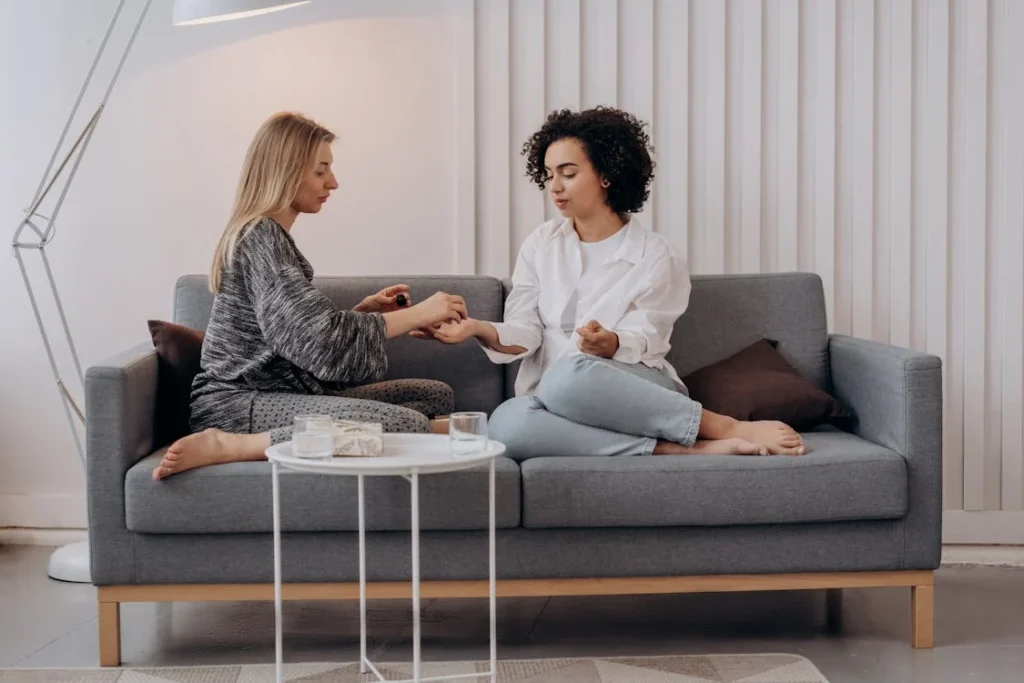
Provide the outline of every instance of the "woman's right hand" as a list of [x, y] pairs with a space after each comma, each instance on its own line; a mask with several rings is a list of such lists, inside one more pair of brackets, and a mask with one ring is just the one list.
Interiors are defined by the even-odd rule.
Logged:
[[445, 323], [462, 321], [468, 317], [467, 307], [462, 297], [441, 292], [437, 292], [426, 300], [414, 306], [409, 310], [417, 313], [418, 323], [417, 328], [426, 328]]
[[478, 335], [481, 328], [480, 321], [472, 318], [468, 318], [458, 321], [441, 323], [409, 333], [413, 336], [421, 339], [431, 339], [452, 345], [459, 344]]
[[434, 338], [446, 344], [459, 344], [478, 335], [480, 326], [479, 321], [469, 318], [464, 320], [442, 324], [435, 329], [433, 333]]
[[393, 338], [407, 334], [416, 330], [428, 329], [447, 322], [457, 322], [467, 317], [468, 312], [464, 301], [461, 297], [439, 292], [422, 302], [410, 307], [388, 312], [382, 314], [386, 328], [386, 337]]

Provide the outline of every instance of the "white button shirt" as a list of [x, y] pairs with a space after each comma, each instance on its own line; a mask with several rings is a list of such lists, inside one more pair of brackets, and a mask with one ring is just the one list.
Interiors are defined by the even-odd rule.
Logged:
[[[634, 218], [623, 227], [625, 238], [615, 254], [600, 267], [597, 286], [579, 302], [576, 328], [594, 320], [619, 336], [619, 348], [612, 359], [630, 364], [641, 363], [661, 371], [681, 384], [677, 373], [666, 359], [674, 324], [687, 308], [691, 287], [688, 269], [682, 256], [661, 236], [647, 231]], [[582, 266], [580, 242], [571, 219], [560, 218], [543, 223], [527, 237], [519, 252], [512, 279], [512, 289], [505, 303], [504, 323], [495, 323], [501, 346], [521, 346], [527, 351], [517, 355], [500, 353], [480, 343], [493, 363], [509, 363], [522, 359], [515, 386], [516, 396], [533, 395], [546, 368], [562, 356], [579, 354], [579, 334], [562, 331], [562, 318], [580, 279]]]

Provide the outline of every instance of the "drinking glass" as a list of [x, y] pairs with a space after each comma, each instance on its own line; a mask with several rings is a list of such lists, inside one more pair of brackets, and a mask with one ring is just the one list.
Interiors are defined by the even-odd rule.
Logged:
[[292, 447], [293, 455], [298, 458], [326, 460], [333, 457], [334, 449], [333, 420], [330, 415], [299, 415], [294, 417], [292, 433]]
[[449, 438], [451, 450], [455, 457], [472, 455], [484, 450], [488, 446], [487, 415], [483, 412], [458, 412], [450, 415], [449, 426]]

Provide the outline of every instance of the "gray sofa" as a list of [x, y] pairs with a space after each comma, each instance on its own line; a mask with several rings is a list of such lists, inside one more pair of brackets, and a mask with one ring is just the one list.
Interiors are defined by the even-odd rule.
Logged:
[[[842, 587], [910, 586], [914, 647], [932, 647], [933, 570], [939, 565], [941, 540], [941, 366], [937, 357], [827, 332], [822, 281], [813, 274], [694, 277], [690, 308], [677, 324], [670, 358], [682, 375], [726, 357], [765, 336], [779, 341], [778, 348], [800, 373], [835, 395], [855, 416], [851, 433], [824, 427], [804, 435], [811, 453], [803, 457], [538, 458], [519, 463], [503, 457], [497, 465], [497, 544], [499, 596], [801, 589], [827, 590], [830, 617], [837, 613]], [[156, 483], [149, 475], [168, 444], [154, 442], [160, 431], [158, 358], [149, 342], [87, 369], [88, 501], [93, 582], [98, 588], [101, 664], [119, 664], [119, 604], [128, 601], [272, 600], [271, 486], [267, 462], [243, 463], [195, 470]], [[355, 479], [295, 474], [282, 479], [284, 599], [349, 599], [357, 596], [357, 531]], [[424, 477], [421, 490], [423, 596], [486, 596], [486, 470]], [[393, 340], [388, 376], [442, 379], [454, 387], [457, 409], [492, 410], [511, 394], [515, 368], [492, 365], [472, 342], [454, 347], [407, 338]], [[379, 478], [367, 481], [368, 567], [372, 596], [408, 595], [410, 566], [408, 483], [398, 478]], [[318, 278], [315, 283], [340, 306], [350, 307], [365, 295], [396, 281], [407, 282], [420, 298], [439, 289], [462, 294], [474, 316], [500, 321], [507, 282], [475, 277]], [[174, 321], [201, 330], [207, 325], [212, 299], [203, 276], [184, 276], [174, 291]]]

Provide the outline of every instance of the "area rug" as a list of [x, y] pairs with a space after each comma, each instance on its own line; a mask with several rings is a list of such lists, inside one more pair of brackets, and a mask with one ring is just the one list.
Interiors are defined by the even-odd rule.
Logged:
[[[499, 661], [498, 680], [503, 683], [829, 683], [811, 662], [802, 657], [789, 654], [740, 654], [725, 655], [507, 660]], [[8, 669], [0, 672], [0, 683], [270, 683], [275, 680], [275, 668], [273, 664], [208, 667], [90, 669]], [[295, 683], [370, 683], [377, 680], [372, 674], [360, 674], [356, 663], [295, 663], [284, 665], [285, 680]], [[425, 662], [421, 669], [421, 677], [466, 674], [487, 671], [488, 662]], [[377, 666], [388, 681], [413, 678], [409, 663], [385, 663]], [[459, 679], [468, 683], [487, 681], [482, 677]]]

